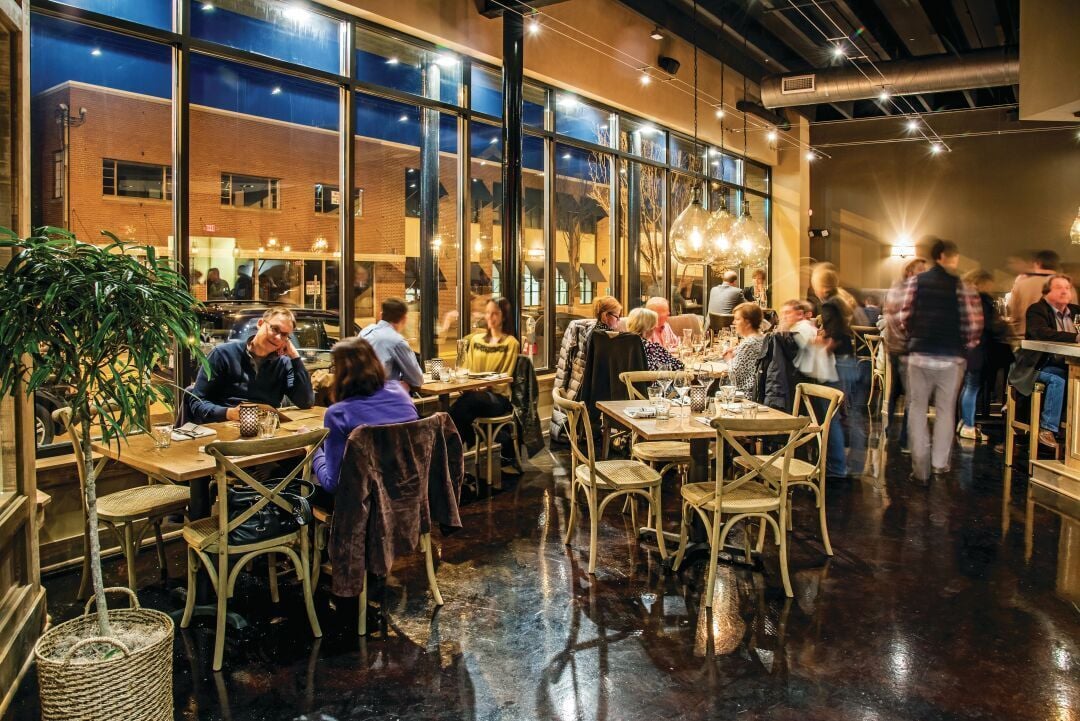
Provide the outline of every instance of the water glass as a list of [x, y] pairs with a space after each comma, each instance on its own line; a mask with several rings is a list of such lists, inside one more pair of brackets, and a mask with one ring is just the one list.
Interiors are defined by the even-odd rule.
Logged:
[[151, 431], [151, 435], [153, 442], [155, 448], [162, 449], [170, 448], [171, 444], [173, 427], [172, 423], [160, 423], [152, 425]]
[[662, 397], [655, 400], [655, 415], [657, 420], [666, 420], [670, 418], [671, 402]]
[[652, 382], [647, 389], [647, 394], [650, 404], [651, 405], [655, 406], [657, 400], [663, 396], [663, 392], [661, 386], [658, 382]]
[[736, 397], [736, 387], [733, 385], [722, 385], [720, 389], [721, 402], [726, 403], [733, 403]]
[[279, 427], [279, 417], [277, 413], [269, 411], [265, 411], [259, 414], [259, 427], [260, 437], [265, 439], [274, 437]]
[[757, 418], [759, 409], [757, 403], [744, 403], [742, 409], [742, 418], [748, 420], [753, 420]]

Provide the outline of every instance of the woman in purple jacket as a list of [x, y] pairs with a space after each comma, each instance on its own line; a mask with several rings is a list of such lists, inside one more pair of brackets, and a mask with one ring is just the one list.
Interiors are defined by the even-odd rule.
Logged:
[[334, 492], [338, 485], [341, 466], [349, 435], [356, 427], [402, 423], [417, 420], [419, 416], [414, 403], [401, 383], [387, 380], [385, 368], [368, 342], [360, 338], [351, 338], [334, 344], [332, 351], [334, 378], [331, 393], [333, 404], [328, 408], [324, 417], [324, 424], [329, 433], [323, 445], [313, 457], [313, 468], [318, 484], [312, 503], [318, 506], [332, 509]]

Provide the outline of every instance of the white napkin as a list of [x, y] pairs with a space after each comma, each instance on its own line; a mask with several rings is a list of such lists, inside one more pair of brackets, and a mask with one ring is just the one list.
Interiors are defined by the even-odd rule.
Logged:
[[655, 408], [650, 406], [645, 406], [643, 407], [629, 407], [625, 409], [626, 415], [632, 418], [650, 418], [655, 417]]
[[172, 440], [180, 442], [197, 438], [201, 438], [215, 435], [217, 432], [212, 429], [189, 422], [181, 426], [174, 429], [171, 434]]

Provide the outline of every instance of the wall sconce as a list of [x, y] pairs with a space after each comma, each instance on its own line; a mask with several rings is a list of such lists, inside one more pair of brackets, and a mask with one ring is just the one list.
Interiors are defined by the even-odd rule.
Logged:
[[907, 258], [915, 255], [915, 245], [905, 244], [903, 245], [892, 245], [890, 256], [894, 258]]

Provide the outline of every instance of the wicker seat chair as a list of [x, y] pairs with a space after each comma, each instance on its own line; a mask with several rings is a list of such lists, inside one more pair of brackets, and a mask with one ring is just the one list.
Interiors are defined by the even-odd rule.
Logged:
[[[162, 581], [167, 578], [167, 565], [161, 528], [162, 523], [167, 516], [186, 513], [191, 491], [186, 487], [173, 484], [164, 479], [148, 477], [148, 484], [98, 496], [96, 500], [97, 519], [114, 533], [124, 554], [127, 568], [128, 586], [133, 591], [137, 589], [135, 561], [138, 550], [146, 533], [153, 528]], [[75, 457], [80, 487], [80, 496], [83, 513], [83, 560], [78, 599], [87, 598], [90, 586], [90, 568], [89, 519], [85, 493], [88, 472], [83, 455], [76, 450]], [[71, 423], [71, 408], [62, 408], [53, 412], [53, 420], [66, 430], [74, 447], [78, 449], [81, 444], [80, 430]], [[95, 465], [95, 476], [99, 477], [108, 459], [102, 458]]]
[[[690, 483], [681, 488], [682, 506], [679, 548], [672, 568], [677, 571], [683, 560], [688, 543], [691, 512], [696, 513], [704, 524], [711, 547], [703, 605], [711, 607], [716, 573], [717, 553], [735, 523], [756, 518], [760, 523], [757, 551], [761, 551], [764, 541], [766, 524], [772, 527], [779, 547], [779, 558], [783, 585], [787, 597], [793, 597], [788, 569], [786, 514], [791, 463], [795, 449], [799, 444], [809, 423], [808, 417], [743, 419], [716, 417], [711, 424], [717, 431], [717, 459], [725, 458], [724, 447], [729, 445], [743, 465], [731, 463], [732, 478], [725, 478], [725, 463], [717, 462], [714, 482]], [[787, 437], [781, 447], [763, 460], [759, 460], [746, 449], [740, 437]], [[749, 561], [749, 529], [745, 529], [746, 554]]]
[[594, 574], [599, 520], [609, 503], [618, 498], [640, 496], [649, 503], [649, 514], [655, 525], [661, 558], [666, 559], [667, 553], [662, 528], [661, 491], [661, 475], [649, 465], [637, 460], [615, 460], [595, 461], [596, 457], [591, 423], [584, 403], [566, 399], [559, 388], [553, 391], [555, 405], [566, 414], [572, 462], [571, 473], [570, 513], [565, 540], [566, 545], [570, 545], [577, 519], [577, 495], [580, 490], [585, 494], [589, 512], [590, 536], [588, 574]]
[[[290, 559], [302, 584], [306, 611], [313, 635], [318, 639], [322, 634], [313, 603], [310, 565], [311, 549], [308, 525], [301, 525], [294, 531], [243, 545], [231, 545], [228, 534], [271, 503], [289, 513], [293, 513], [293, 506], [279, 496], [289, 483], [301, 475], [304, 481], [310, 481], [312, 458], [328, 433], [326, 428], [293, 435], [268, 439], [219, 441], [207, 444], [205, 451], [216, 460], [215, 480], [217, 492], [216, 515], [186, 524], [182, 533], [188, 547], [187, 599], [180, 627], [188, 628], [194, 611], [196, 595], [196, 578], [200, 565], [206, 569], [217, 597], [216, 627], [213, 671], [222, 669], [228, 599], [232, 596], [237, 576], [251, 560], [260, 555], [269, 555], [271, 594], [272, 600], [277, 601], [276, 554], [281, 553]], [[284, 478], [274, 479], [272, 487], [265, 485], [235, 463], [231, 458], [261, 454], [291, 455], [305, 450], [303, 458]], [[229, 519], [228, 500], [230, 482], [239, 487], [256, 491], [259, 497], [249, 508], [233, 518]]]

